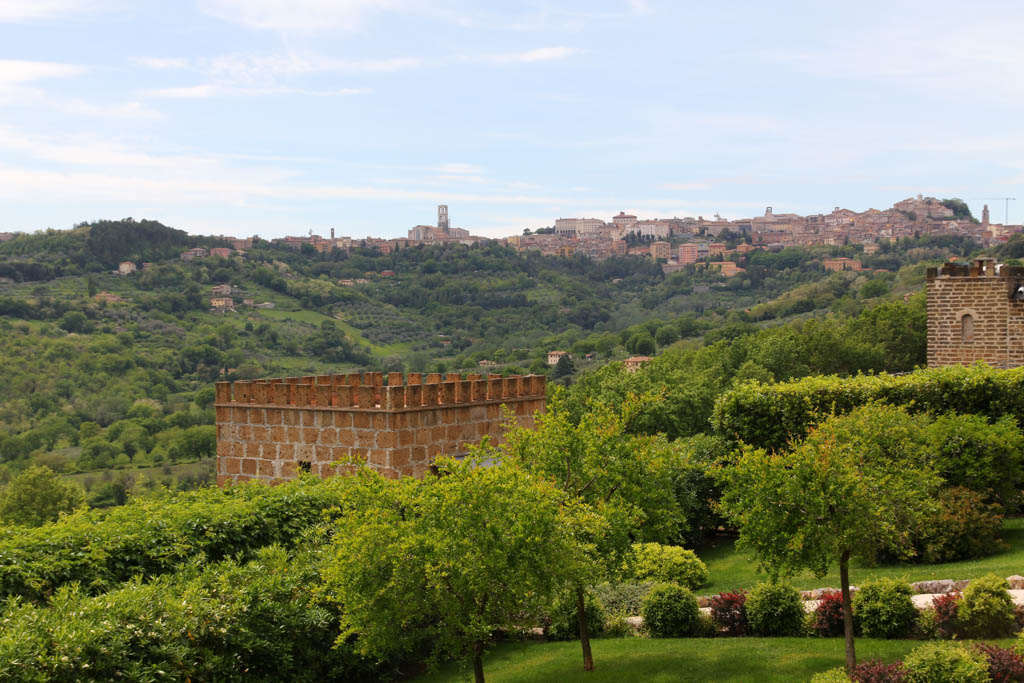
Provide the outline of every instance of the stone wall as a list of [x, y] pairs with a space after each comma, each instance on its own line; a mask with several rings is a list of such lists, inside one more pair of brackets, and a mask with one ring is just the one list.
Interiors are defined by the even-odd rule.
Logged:
[[997, 271], [994, 261], [979, 258], [972, 266], [947, 265], [929, 269], [927, 274], [928, 346], [928, 366], [965, 365], [980, 361], [996, 367], [1013, 367], [1024, 365], [1024, 301], [1012, 299], [1013, 292], [1024, 283], [1024, 268], [1002, 266]]
[[219, 485], [254, 479], [272, 482], [294, 478], [303, 470], [325, 477], [347, 472], [346, 461], [364, 462], [389, 477], [424, 475], [437, 455], [460, 455], [487, 436], [497, 442], [503, 437], [506, 408], [522, 424], [532, 428], [534, 412], [545, 410], [546, 377], [540, 376], [502, 376], [419, 374], [388, 373], [356, 374], [297, 377], [252, 381], [221, 382], [216, 384], [217, 480]]

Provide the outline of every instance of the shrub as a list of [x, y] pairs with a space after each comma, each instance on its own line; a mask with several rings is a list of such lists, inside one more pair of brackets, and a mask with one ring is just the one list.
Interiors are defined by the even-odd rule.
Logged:
[[975, 638], [995, 638], [1007, 636], [1013, 633], [1015, 625], [1015, 614], [1013, 602], [1007, 591], [1009, 587], [1007, 581], [991, 573], [981, 578], [973, 580], [963, 592], [963, 598], [958, 611], [959, 622], [966, 637]]
[[881, 578], [861, 586], [853, 598], [855, 620], [862, 634], [867, 637], [884, 638], [900, 638], [910, 634], [918, 618], [918, 614], [911, 597], [912, 591], [907, 583], [888, 578]]
[[999, 538], [1002, 526], [1001, 507], [996, 503], [985, 503], [983, 494], [962, 487], [953, 487], [942, 490], [939, 495], [941, 512], [938, 518], [929, 520], [928, 527], [920, 532], [915, 544], [922, 559], [929, 563], [940, 563], [980, 557], [991, 554], [1001, 549], [1003, 545]]
[[857, 683], [902, 683], [906, 676], [903, 664], [899, 662], [888, 664], [876, 659], [862, 662], [856, 666], [850, 675], [850, 679]]
[[643, 604], [643, 614], [645, 629], [654, 637], [684, 637], [698, 634], [701, 627], [700, 612], [696, 599], [689, 589], [677, 584], [663, 583], [653, 587]]
[[960, 631], [958, 615], [961, 597], [961, 593], [946, 593], [933, 598], [934, 627], [938, 637], [946, 639], [954, 638]]
[[916, 629], [914, 637], [923, 640], [934, 640], [942, 638], [937, 628], [936, 621], [936, 611], [933, 607], [919, 611]]
[[999, 370], [983, 366], [951, 366], [917, 371], [899, 376], [883, 374], [841, 378], [837, 376], [817, 376], [769, 385], [754, 383], [741, 384], [719, 397], [715, 404], [712, 421], [715, 434], [731, 440], [741, 440], [755, 447], [778, 448], [789, 442], [802, 440], [821, 416], [833, 413], [841, 415], [873, 401], [906, 406], [915, 412], [977, 414], [995, 421], [1005, 415], [1024, 415], [1024, 368]]
[[376, 664], [355, 655], [345, 642], [336, 643], [341, 627], [341, 612], [321, 594], [318, 568], [309, 555], [291, 556], [281, 548], [266, 548], [255, 553], [255, 560], [242, 565], [232, 560], [205, 566], [197, 565], [144, 582], [136, 580], [103, 595], [87, 596], [76, 585], [59, 589], [50, 606], [38, 607], [13, 598], [0, 615], [0, 680], [38, 681], [47, 680], [235, 680], [243, 676], [258, 680], [378, 680], [387, 676], [395, 663]]
[[818, 635], [824, 637], [836, 637], [844, 634], [844, 617], [841, 591], [832, 591], [822, 594], [818, 605], [813, 614], [811, 625], [812, 630]]
[[745, 605], [747, 596], [745, 591], [740, 590], [735, 592], [726, 592], [712, 597], [710, 601], [711, 618], [715, 625], [718, 632], [730, 636], [742, 636], [747, 634], [748, 624]]
[[695, 590], [709, 581], [709, 574], [705, 565], [693, 551], [676, 546], [663, 545], [656, 543], [643, 543], [633, 545], [635, 575], [638, 580], [677, 583], [690, 589]]
[[593, 589], [594, 594], [598, 601], [603, 604], [607, 613], [628, 616], [633, 616], [641, 614], [643, 602], [654, 584], [650, 583], [635, 584], [631, 583], [614, 584], [608, 583], [601, 583]]
[[778, 583], [760, 583], [749, 593], [745, 604], [749, 626], [751, 633], [760, 636], [797, 636], [803, 633], [805, 614], [799, 592], [790, 585]]
[[15, 595], [31, 600], [45, 600], [64, 584], [77, 581], [85, 591], [97, 595], [135, 576], [152, 577], [173, 571], [185, 561], [198, 556], [214, 562], [227, 557], [251, 558], [257, 549], [273, 544], [291, 545], [301, 537], [302, 532], [323, 520], [325, 514], [340, 514], [352, 477], [336, 477], [329, 480], [306, 478], [271, 487], [256, 482], [227, 488], [208, 487], [177, 494], [133, 499], [126, 505], [112, 509], [80, 512], [44, 527], [29, 529], [0, 528], [0, 598]]
[[989, 681], [987, 662], [981, 654], [971, 652], [961, 644], [950, 642], [937, 642], [922, 645], [911, 651], [903, 660], [907, 683], [984, 683]]
[[934, 463], [941, 476], [948, 481], [982, 494], [989, 500], [993, 499], [1007, 509], [1016, 510], [1024, 471], [1024, 437], [1014, 416], [1006, 415], [993, 422], [980, 415], [951, 413], [938, 416], [926, 431], [934, 458]]
[[811, 683], [849, 683], [850, 679], [847, 674], [845, 668], [841, 667], [836, 667], [813, 675], [811, 679]]
[[974, 650], [985, 656], [988, 666], [988, 672], [993, 683], [999, 683], [1020, 682], [1024, 681], [1024, 659], [1020, 654], [1009, 648], [1002, 648], [994, 645], [984, 644], [974, 644]]
[[[568, 591], [559, 596], [546, 620], [544, 628], [545, 636], [553, 640], [571, 640], [579, 638], [579, 626], [577, 597], [575, 591]], [[605, 610], [600, 601], [587, 591], [584, 600], [584, 611], [590, 636], [599, 636], [604, 634], [606, 615]]]

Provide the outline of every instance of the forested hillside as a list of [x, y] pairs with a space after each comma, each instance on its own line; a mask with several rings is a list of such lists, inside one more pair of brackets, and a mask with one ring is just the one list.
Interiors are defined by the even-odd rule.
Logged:
[[[691, 387], [732, 382], [732, 377], [783, 378], [825, 370], [810, 351], [795, 353], [789, 336], [807, 329], [846, 345], [860, 344], [835, 371], [908, 369], [923, 359], [921, 347], [881, 350], [871, 345], [876, 326], [854, 333], [841, 326], [854, 323], [803, 321], [832, 314], [844, 320], [875, 304], [920, 289], [925, 262], [971, 251], [973, 244], [952, 238], [930, 238], [885, 245], [878, 254], [860, 257], [871, 271], [826, 273], [821, 258], [858, 253], [853, 247], [759, 251], [736, 258], [747, 272], [733, 278], [692, 267], [666, 277], [651, 260], [634, 256], [599, 262], [518, 253], [500, 245], [415, 247], [386, 254], [362, 248], [320, 254], [311, 248], [291, 249], [258, 240], [244, 256], [183, 261], [178, 256], [185, 248], [225, 244], [217, 238], [194, 237], [152, 221], [123, 220], [83, 224], [72, 230], [22, 235], [0, 245], [0, 370], [6, 390], [0, 397], [0, 482], [34, 461], [64, 472], [108, 471], [112, 468], [158, 467], [166, 480], [181, 464], [213, 455], [212, 380], [290, 373], [317, 373], [350, 369], [466, 371], [470, 370], [548, 372], [547, 351], [571, 350], [575, 361], [557, 369], [559, 379], [631, 354], [652, 354], [677, 344], [687, 359], [678, 371]], [[743, 352], [748, 334], [794, 321], [759, 338], [794, 357], [793, 366], [780, 370], [778, 354]], [[215, 285], [231, 285], [234, 310], [212, 311], [210, 303]], [[886, 313], [886, 324], [923, 327], [920, 305], [902, 320]], [[100, 502], [123, 498], [125, 482], [105, 481]], [[153, 265], [126, 277], [112, 272], [121, 259]], [[719, 356], [745, 357], [726, 370]], [[703, 406], [692, 419], [707, 420]], [[189, 469], [186, 480], [204, 475]]]

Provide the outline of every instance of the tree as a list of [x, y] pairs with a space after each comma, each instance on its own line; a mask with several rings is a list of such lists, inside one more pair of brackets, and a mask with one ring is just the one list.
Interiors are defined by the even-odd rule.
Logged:
[[677, 453], [662, 436], [637, 436], [627, 433], [626, 426], [638, 404], [635, 397], [628, 397], [622, 406], [591, 405], [576, 424], [563, 404], [565, 390], [556, 390], [545, 413], [538, 415], [535, 430], [515, 425], [506, 432], [506, 442], [488, 455], [498, 460], [512, 462], [546, 480], [555, 481], [571, 501], [586, 505], [604, 520], [602, 534], [589, 540], [594, 551], [589, 557], [590, 564], [579, 574], [574, 586], [585, 671], [594, 669], [585, 613], [585, 590], [588, 583], [594, 583], [619, 571], [630, 556], [633, 540], [670, 541], [677, 539], [685, 523], [676, 497]]
[[599, 521], [563, 503], [564, 495], [554, 487], [507, 463], [483, 468], [475, 463], [441, 459], [435, 463], [443, 476], [424, 479], [389, 480], [367, 470], [359, 472], [362, 482], [354, 487], [352, 510], [339, 518], [324, 581], [340, 603], [343, 616], [339, 641], [352, 642], [356, 652], [377, 657], [429, 647], [434, 661], [443, 654], [471, 660], [476, 682], [484, 682], [482, 656], [496, 630], [516, 630], [531, 624], [565, 579], [574, 572], [581, 552], [573, 533], [580, 523]]
[[902, 443], [901, 432], [887, 433], [887, 427], [900, 422], [901, 409], [886, 406], [868, 406], [846, 416], [829, 418], [789, 453], [772, 453], [746, 446], [733, 465], [723, 470], [724, 491], [720, 510], [740, 528], [739, 545], [753, 551], [758, 562], [774, 579], [807, 568], [822, 577], [832, 565], [838, 562], [843, 602], [847, 669], [851, 672], [856, 663], [850, 596], [849, 562], [852, 555], [872, 557], [884, 549], [906, 557], [913, 553], [911, 533], [936, 510], [933, 497], [942, 480], [918, 458], [922, 451], [915, 442]]
[[70, 513], [83, 504], [84, 500], [83, 492], [76, 486], [65, 483], [49, 468], [34, 465], [12, 479], [3, 492], [0, 502], [0, 520], [15, 524], [30, 526], [40, 526], [48, 522], [56, 521], [62, 513]]
[[568, 353], [560, 356], [551, 374], [552, 379], [560, 379], [571, 376], [575, 371], [575, 367]]

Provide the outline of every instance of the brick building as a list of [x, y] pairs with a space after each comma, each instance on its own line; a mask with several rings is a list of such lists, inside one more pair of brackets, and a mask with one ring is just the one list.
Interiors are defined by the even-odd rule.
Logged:
[[1016, 367], [1024, 365], [1024, 267], [996, 266], [994, 259], [976, 259], [970, 267], [950, 263], [938, 268], [929, 268], [927, 272], [927, 307], [928, 311], [927, 352], [929, 367], [970, 364], [977, 361], [983, 361], [995, 367]]
[[461, 455], [486, 436], [499, 441], [504, 434], [504, 406], [523, 424], [532, 428], [534, 412], [545, 410], [545, 376], [466, 375], [415, 374], [389, 373], [386, 377], [381, 373], [359, 373], [251, 381], [219, 382], [216, 386], [218, 485], [258, 478], [270, 482], [293, 478], [302, 470], [326, 477], [345, 472], [347, 459], [362, 461], [388, 477], [424, 475], [437, 455]]

